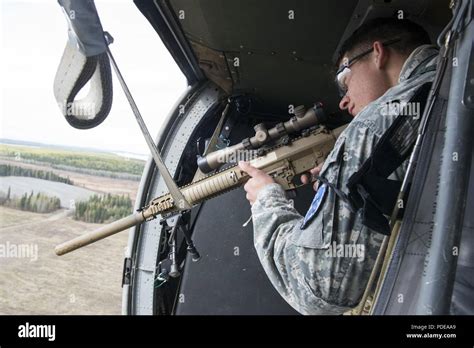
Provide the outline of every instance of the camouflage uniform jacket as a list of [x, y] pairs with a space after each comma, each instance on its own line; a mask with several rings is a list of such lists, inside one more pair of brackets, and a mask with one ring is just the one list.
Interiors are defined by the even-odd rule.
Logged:
[[[361, 299], [381, 243], [383, 236], [361, 224], [359, 213], [351, 213], [346, 204], [329, 188], [315, 216], [306, 228], [300, 229], [303, 218], [294, 208], [292, 202], [286, 198], [284, 190], [277, 183], [267, 185], [259, 192], [252, 209], [254, 232], [254, 244], [259, 258], [268, 277], [281, 296], [294, 308], [302, 314], [340, 314], [356, 306]], [[387, 103], [397, 100], [402, 104], [409, 101], [417, 89], [424, 83], [433, 81], [435, 71], [423, 71], [429, 66], [435, 65], [437, 60], [437, 50], [434, 46], [424, 45], [414, 50], [405, 63], [401, 71], [398, 84], [386, 91], [386, 93], [360, 111], [340, 136], [325, 162], [320, 175], [341, 190], [347, 193], [346, 183], [350, 176], [359, 169], [364, 162], [371, 154], [377, 142], [397, 117], [397, 112], [387, 112]], [[407, 165], [407, 161], [390, 176], [402, 181]]]

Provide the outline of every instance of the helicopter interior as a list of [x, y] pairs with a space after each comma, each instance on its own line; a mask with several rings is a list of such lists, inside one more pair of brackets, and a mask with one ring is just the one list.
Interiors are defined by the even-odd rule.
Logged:
[[[367, 0], [338, 2], [302, 0], [289, 3], [282, 0], [251, 1], [225, 2], [214, 0], [187, 1], [183, 0], [135, 0], [135, 4], [155, 29], [185, 75], [190, 86], [178, 105], [185, 105], [185, 115], [179, 119], [177, 111], [171, 114], [159, 137], [158, 144], [178, 185], [183, 185], [192, 181], [197, 171], [196, 156], [203, 154], [228, 102], [231, 106], [225, 117], [218, 145], [223, 146], [237, 143], [254, 134], [253, 127], [262, 121], [269, 127], [290, 118], [289, 106], [306, 105], [322, 102], [326, 110], [334, 116], [334, 126], [351, 120], [347, 116], [337, 112], [337, 92], [333, 82], [333, 60], [338, 48], [347, 36], [364, 21], [377, 17], [400, 15], [419, 23], [430, 33], [433, 43], [450, 19], [449, 1]], [[245, 225], [251, 214], [244, 190], [240, 188], [210, 200], [193, 209], [188, 216], [168, 222], [152, 221], [132, 231], [129, 245], [132, 252], [125, 261], [130, 274], [124, 288], [124, 312], [130, 314], [298, 314], [278, 294], [265, 275], [253, 247], [252, 223]], [[180, 271], [177, 277], [164, 277], [164, 270], [169, 269], [167, 230], [178, 223], [190, 230], [202, 258], [195, 263], [187, 253], [182, 233], [177, 236], [177, 258]], [[142, 193], [137, 201], [142, 203], [166, 191], [153, 165], [149, 163], [141, 187]], [[315, 194], [310, 187], [302, 187], [294, 193], [295, 206], [303, 215]]]

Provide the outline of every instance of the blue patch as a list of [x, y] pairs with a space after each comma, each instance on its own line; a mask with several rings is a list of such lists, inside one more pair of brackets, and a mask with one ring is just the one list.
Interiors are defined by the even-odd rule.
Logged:
[[322, 204], [324, 197], [326, 196], [327, 186], [328, 185], [325, 184], [321, 185], [316, 193], [314, 198], [309, 209], [306, 214], [304, 220], [301, 224], [300, 229], [302, 229], [306, 228], [308, 224], [316, 215], [319, 210], [319, 209]]

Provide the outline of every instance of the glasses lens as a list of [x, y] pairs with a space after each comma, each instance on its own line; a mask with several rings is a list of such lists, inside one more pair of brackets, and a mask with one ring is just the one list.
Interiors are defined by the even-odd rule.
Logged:
[[339, 92], [340, 96], [343, 97], [347, 92], [347, 87], [346, 82], [351, 72], [350, 68], [346, 67], [344, 67], [336, 76], [336, 82]]

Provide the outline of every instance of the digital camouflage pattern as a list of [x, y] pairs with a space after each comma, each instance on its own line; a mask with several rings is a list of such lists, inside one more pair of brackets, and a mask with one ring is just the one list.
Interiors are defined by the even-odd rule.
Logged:
[[[322, 205], [314, 218], [305, 229], [299, 229], [303, 218], [294, 208], [292, 202], [286, 198], [284, 190], [277, 184], [269, 184], [260, 191], [252, 209], [254, 232], [254, 244], [259, 258], [271, 282], [284, 299], [301, 314], [341, 314], [357, 305], [362, 296], [383, 239], [382, 235], [362, 225], [360, 216], [351, 212], [346, 203], [339, 199], [332, 189], [328, 189]], [[347, 193], [346, 183], [351, 175], [359, 169], [372, 152], [377, 142], [399, 114], [396, 109], [387, 112], [387, 104], [399, 100], [401, 105], [407, 104], [416, 91], [423, 83], [434, 81], [435, 71], [423, 72], [424, 68], [436, 64], [438, 51], [434, 46], [424, 45], [414, 50], [405, 63], [400, 73], [399, 84], [391, 88], [382, 96], [362, 109], [340, 136], [325, 162], [320, 175], [341, 190]], [[347, 251], [358, 249], [364, 251], [363, 257], [346, 254], [341, 256], [335, 252], [337, 246], [342, 246]], [[402, 180], [407, 168], [407, 161], [389, 178]]]

